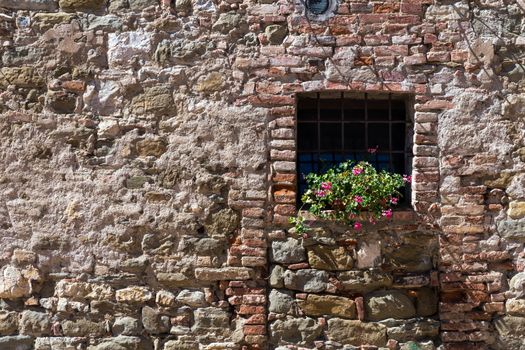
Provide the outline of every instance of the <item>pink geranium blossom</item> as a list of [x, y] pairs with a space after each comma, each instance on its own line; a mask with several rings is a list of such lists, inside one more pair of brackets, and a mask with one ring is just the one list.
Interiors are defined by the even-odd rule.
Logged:
[[406, 183], [411, 183], [412, 179], [412, 176], [410, 175], [403, 175], [403, 181]]
[[359, 222], [355, 222], [353, 226], [355, 230], [361, 230], [362, 226], [363, 225]]
[[364, 170], [360, 167], [354, 167], [352, 171], [353, 175], [356, 176], [360, 175], [363, 171]]
[[326, 195], [326, 191], [324, 190], [320, 190], [316, 192], [316, 196], [321, 197], [325, 197]]
[[384, 210], [382, 213], [382, 215], [386, 217], [388, 219], [390, 219], [392, 217], [393, 213], [392, 214], [392, 209], [386, 209], [388, 210]]
[[398, 198], [396, 197], [392, 197], [390, 200], [391, 203], [395, 205], [396, 204], [398, 203]]
[[331, 190], [332, 186], [332, 183], [330, 182], [325, 182], [321, 183], [321, 189], [324, 190]]
[[360, 204], [364, 201], [363, 200], [362, 196], [355, 196], [354, 199], [356, 203]]

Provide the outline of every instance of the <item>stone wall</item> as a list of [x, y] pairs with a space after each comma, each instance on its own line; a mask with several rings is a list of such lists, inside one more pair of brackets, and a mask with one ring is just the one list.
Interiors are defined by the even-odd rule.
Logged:
[[[301, 1], [183, 0], [0, 0], [0, 228], [0, 349], [35, 350], [241, 349], [377, 349], [524, 349], [525, 311], [525, 118], [524, 77], [525, 39], [523, 17], [525, 5], [521, 0], [443, 1], [418, 0], [384, 1], [340, 0], [336, 14], [321, 22], [306, 19]], [[357, 232], [320, 222], [309, 236], [301, 239], [289, 231], [288, 217], [296, 212], [295, 96], [312, 91], [407, 93], [413, 100], [414, 140], [412, 210], [396, 212], [392, 221]]]

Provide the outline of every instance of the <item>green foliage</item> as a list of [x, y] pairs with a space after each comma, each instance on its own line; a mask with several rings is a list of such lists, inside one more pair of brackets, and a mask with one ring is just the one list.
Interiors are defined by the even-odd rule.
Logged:
[[[397, 204], [401, 195], [400, 191], [404, 185], [410, 181], [410, 177], [384, 171], [377, 171], [370, 163], [363, 161], [356, 163], [352, 161], [346, 161], [322, 174], [309, 173], [306, 177], [308, 188], [302, 197], [303, 204], [309, 212], [320, 218], [354, 226], [357, 231], [361, 228], [361, 220], [366, 216], [371, 223], [382, 217], [390, 218], [392, 214], [392, 206]], [[294, 224], [297, 233], [304, 233], [309, 229], [303, 217], [299, 215], [289, 221]]]

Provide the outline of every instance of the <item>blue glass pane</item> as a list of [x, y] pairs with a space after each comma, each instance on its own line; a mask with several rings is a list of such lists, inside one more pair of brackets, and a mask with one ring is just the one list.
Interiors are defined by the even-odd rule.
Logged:
[[311, 161], [312, 159], [312, 154], [310, 153], [300, 153], [298, 157], [299, 157], [299, 161], [301, 162], [301, 161], [305, 162], [303, 161]]
[[329, 6], [329, 0], [307, 0], [306, 4], [309, 11], [313, 13], [314, 14], [322, 14], [326, 12], [328, 10]]

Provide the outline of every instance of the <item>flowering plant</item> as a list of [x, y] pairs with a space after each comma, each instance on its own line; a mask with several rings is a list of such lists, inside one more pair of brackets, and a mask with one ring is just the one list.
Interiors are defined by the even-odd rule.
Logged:
[[[411, 176], [392, 173], [385, 171], [377, 171], [370, 163], [363, 161], [356, 163], [352, 161], [346, 161], [322, 174], [309, 173], [306, 177], [308, 188], [301, 198], [308, 211], [320, 218], [331, 220], [352, 226], [356, 230], [363, 228], [360, 220], [367, 219], [372, 223], [381, 217], [392, 218], [392, 206], [397, 205], [401, 194], [400, 189], [411, 180]], [[304, 218], [300, 214], [290, 220], [295, 226], [297, 234], [309, 231]]]

